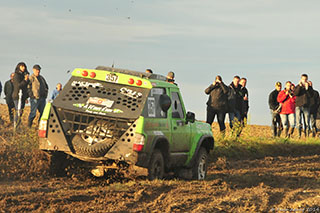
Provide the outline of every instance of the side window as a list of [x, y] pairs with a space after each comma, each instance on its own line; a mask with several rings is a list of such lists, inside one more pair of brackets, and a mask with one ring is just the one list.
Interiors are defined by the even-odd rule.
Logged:
[[152, 88], [147, 98], [143, 113], [144, 118], [145, 117], [152, 118], [165, 118], [167, 117], [167, 113], [161, 110], [160, 103], [159, 104], [160, 97], [162, 94], [166, 94], [166, 90], [163, 88]]
[[173, 92], [171, 93], [172, 99], [172, 106], [171, 104], [172, 112], [172, 118], [184, 118], [184, 114], [181, 103], [179, 95], [177, 92]]

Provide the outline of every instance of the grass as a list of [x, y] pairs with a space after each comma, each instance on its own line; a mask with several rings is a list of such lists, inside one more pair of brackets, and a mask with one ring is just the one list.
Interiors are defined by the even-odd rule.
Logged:
[[[235, 125], [234, 131], [227, 128], [225, 138], [220, 135], [217, 123], [213, 123], [213, 133], [215, 140], [215, 149], [211, 154], [210, 161], [215, 162], [218, 158], [235, 159], [252, 159], [263, 158], [269, 156], [305, 156], [316, 155], [320, 153], [320, 142], [319, 138], [305, 138], [299, 139], [296, 132], [291, 139], [279, 138], [273, 138], [271, 132], [270, 127], [266, 126], [252, 125], [247, 125], [241, 132], [241, 137], [236, 137], [237, 133], [240, 132], [240, 125]], [[28, 107], [24, 114], [23, 122], [20, 130], [14, 134], [12, 126], [11, 128], [0, 128], [0, 177], [10, 177], [14, 176], [14, 172], [22, 174], [26, 168], [31, 167], [33, 168], [33, 175], [38, 176], [41, 171], [37, 169], [38, 165], [38, 162], [42, 163], [42, 167], [47, 167], [46, 162], [47, 160], [45, 155], [38, 149], [39, 141], [36, 128], [30, 129], [26, 128], [26, 123], [28, 112]], [[6, 110], [4, 105], [0, 105], [1, 116], [8, 124], [8, 117], [5, 116]], [[10, 175], [2, 175], [5, 173]]]
[[223, 157], [240, 159], [247, 158], [262, 158], [268, 156], [290, 156], [313, 155], [320, 153], [320, 138], [303, 138], [299, 139], [296, 135], [289, 139], [283, 137], [275, 138], [272, 137], [270, 127], [265, 126], [249, 125], [244, 128], [240, 137], [235, 136], [234, 132], [240, 132], [237, 130], [233, 130], [227, 129], [226, 136], [222, 137], [218, 130], [217, 124], [213, 124], [213, 131], [215, 139], [215, 149], [212, 155], [213, 158]]

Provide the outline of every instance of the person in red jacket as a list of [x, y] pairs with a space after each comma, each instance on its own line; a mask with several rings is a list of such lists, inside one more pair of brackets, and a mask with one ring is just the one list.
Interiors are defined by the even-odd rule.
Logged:
[[293, 134], [296, 122], [295, 121], [295, 102], [296, 98], [293, 93], [292, 86], [292, 84], [290, 81], [286, 82], [285, 89], [281, 91], [278, 95], [277, 100], [282, 106], [281, 110], [280, 115], [284, 128], [286, 137], [290, 137]]

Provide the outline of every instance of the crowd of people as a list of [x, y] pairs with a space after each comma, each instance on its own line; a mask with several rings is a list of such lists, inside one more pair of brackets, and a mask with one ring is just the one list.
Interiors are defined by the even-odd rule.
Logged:
[[[4, 89], [5, 98], [8, 109], [9, 117], [10, 121], [9, 125], [15, 124], [15, 128], [18, 127], [21, 122], [21, 118], [26, 104], [30, 101], [30, 112], [28, 118], [28, 127], [31, 128], [37, 112], [38, 111], [40, 115], [38, 123], [46, 105], [46, 100], [48, 96], [49, 87], [44, 77], [40, 75], [41, 69], [40, 65], [37, 64], [33, 66], [33, 72], [30, 76], [27, 66], [23, 61], [17, 64], [14, 72], [10, 74], [10, 79], [5, 82]], [[53, 93], [51, 98], [52, 100], [57, 97], [57, 96], [62, 89], [62, 85], [63, 84], [59, 83]], [[2, 87], [0, 88], [0, 95], [2, 91]]]
[[[220, 132], [224, 135], [226, 127], [225, 124], [225, 119], [227, 112], [229, 116], [229, 124], [231, 129], [233, 129], [236, 122], [240, 123], [243, 127], [246, 123], [249, 107], [249, 97], [247, 87], [246, 89], [247, 79], [245, 78], [241, 78], [238, 76], [234, 76], [233, 80], [229, 86], [228, 86], [223, 82], [222, 77], [218, 75], [213, 83], [209, 87], [205, 89], [205, 93], [210, 96], [207, 102], [207, 117], [206, 122], [212, 125], [215, 117], [217, 116]], [[240, 130], [239, 134], [242, 132]]]
[[[313, 89], [313, 84], [308, 79], [308, 74], [303, 74], [298, 84], [296, 85], [289, 81], [286, 82], [283, 91], [281, 82], [277, 82], [274, 89], [269, 95], [269, 107], [271, 111], [272, 125], [272, 132], [274, 137], [280, 137], [283, 131], [284, 135], [287, 139], [292, 136], [296, 127], [300, 138], [303, 132], [306, 137], [311, 134], [314, 138], [318, 132], [316, 119], [320, 117], [320, 101], [319, 92]], [[40, 115], [38, 122], [43, 113], [48, 95], [49, 87], [44, 77], [40, 75], [41, 67], [37, 64], [33, 66], [33, 72], [31, 76], [24, 61], [17, 64], [14, 72], [10, 74], [10, 79], [4, 83], [4, 90], [5, 98], [8, 109], [10, 124], [14, 123], [16, 128], [20, 124], [22, 116], [26, 103], [30, 102], [30, 112], [28, 118], [28, 127], [31, 127], [38, 111]], [[246, 87], [247, 79], [235, 75], [232, 81], [228, 86], [223, 82], [222, 77], [218, 75], [213, 83], [205, 89], [205, 94], [209, 95], [207, 103], [207, 115], [206, 122], [212, 125], [216, 116], [219, 126], [220, 132], [224, 135], [226, 130], [225, 119], [228, 113], [230, 129], [233, 129], [235, 122], [239, 124], [242, 129], [246, 124], [249, 108], [249, 95]], [[52, 94], [50, 101], [54, 100], [59, 94], [62, 89], [62, 84], [58, 83]], [[167, 74], [166, 81], [175, 85], [175, 75], [172, 71]], [[145, 73], [153, 73], [152, 69], [147, 69]], [[2, 86], [0, 81], [0, 95], [2, 91]], [[4, 122], [0, 117], [0, 123]], [[240, 129], [238, 136], [242, 133]]]
[[308, 80], [308, 74], [303, 74], [298, 84], [294, 85], [291, 81], [287, 81], [283, 90], [281, 82], [277, 82], [275, 86], [275, 90], [270, 93], [269, 98], [269, 107], [271, 111], [272, 119], [272, 129], [274, 137], [279, 137], [284, 130], [284, 136], [288, 138], [292, 136], [294, 132], [295, 128], [297, 128], [299, 137], [301, 137], [303, 132], [306, 137], [311, 136], [311, 133], [314, 138], [317, 134], [318, 130], [316, 121], [319, 116], [318, 113], [320, 113], [320, 103], [319, 92], [313, 89], [313, 85], [311, 81]]

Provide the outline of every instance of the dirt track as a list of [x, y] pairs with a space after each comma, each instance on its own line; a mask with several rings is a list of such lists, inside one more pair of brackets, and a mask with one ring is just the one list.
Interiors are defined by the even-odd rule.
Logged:
[[116, 182], [110, 185], [104, 180], [99, 180], [91, 178], [83, 180], [78, 180], [74, 178], [55, 178], [31, 181], [0, 182], [0, 209], [4, 212], [30, 211], [67, 212], [82, 212], [141, 211], [174, 211], [215, 212], [219, 211], [224, 212], [239, 211], [262, 212], [276, 210], [291, 209], [320, 212], [320, 155], [294, 157], [268, 157], [264, 159], [257, 160], [227, 161], [223, 158], [219, 158], [216, 162], [211, 164], [208, 180], [202, 182], [198, 181], [169, 180], [149, 182], [145, 180], [131, 181], [124, 183]]
[[[0, 212], [128, 212], [152, 211], [161, 212], [266, 212], [270, 211], [281, 212], [296, 210], [312, 212], [320, 212], [320, 149], [318, 145], [310, 146], [293, 146], [289, 144], [273, 157], [254, 159], [250, 156], [242, 156], [235, 160], [231, 158], [227, 159], [223, 157], [216, 158], [212, 157], [210, 163], [207, 181], [188, 181], [171, 179], [151, 182], [142, 179], [136, 180], [118, 179], [113, 181], [85, 176], [54, 178], [49, 173], [48, 166], [49, 160], [46, 154], [36, 149], [32, 151], [22, 152], [18, 149], [34, 149], [36, 137], [29, 132], [21, 133], [17, 138], [12, 138], [10, 131], [6, 128], [1, 128], [0, 134]], [[251, 130], [256, 134], [262, 135], [267, 132], [267, 127], [259, 127]], [[4, 106], [0, 106], [0, 112], [5, 112]], [[295, 157], [287, 156], [294, 153]], [[11, 139], [14, 144], [10, 145]]]

